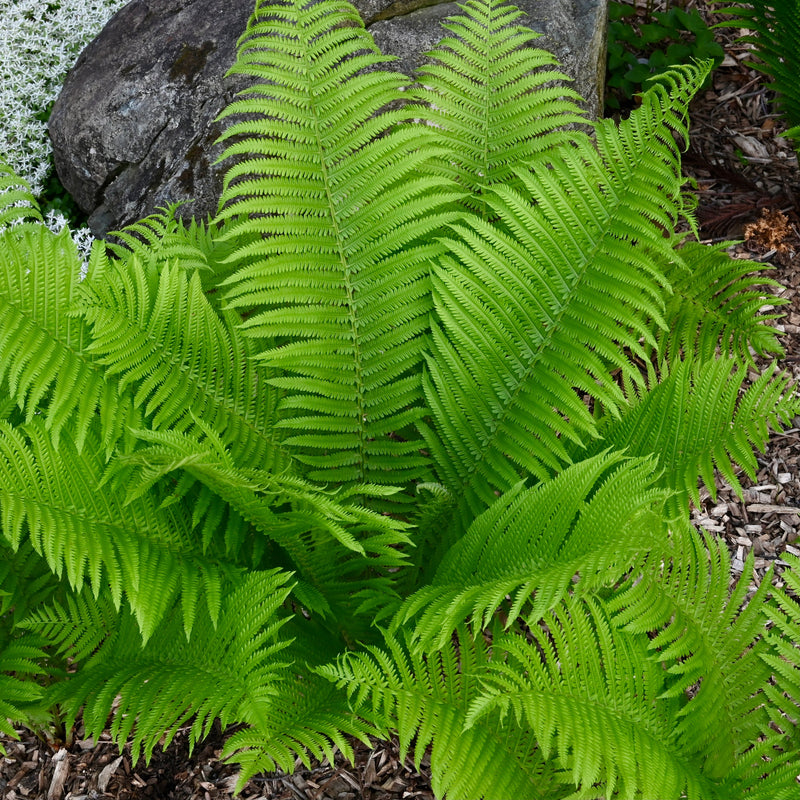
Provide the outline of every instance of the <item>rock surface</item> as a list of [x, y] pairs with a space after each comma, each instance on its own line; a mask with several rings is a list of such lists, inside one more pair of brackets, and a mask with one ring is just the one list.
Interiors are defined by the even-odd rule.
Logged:
[[[59, 179], [88, 216], [91, 229], [98, 236], [136, 220], [171, 202], [188, 201], [180, 213], [202, 217], [215, 212], [224, 167], [213, 165], [221, 150], [214, 143], [222, 129], [214, 120], [247, 80], [224, 76], [235, 57], [236, 42], [253, 10], [254, 0], [134, 0], [120, 10], [82, 54], [67, 79], [49, 121]], [[605, 62], [606, 0], [517, 0], [517, 5], [530, 15], [526, 23], [545, 34], [536, 44], [552, 50], [563, 63], [565, 72], [575, 78], [575, 88], [586, 98], [588, 111], [595, 116], [600, 108]], [[355, 4], [383, 52], [399, 56], [395, 67], [409, 74], [442, 36], [440, 21], [459, 10], [454, 3], [431, 0], [356, 0]]]

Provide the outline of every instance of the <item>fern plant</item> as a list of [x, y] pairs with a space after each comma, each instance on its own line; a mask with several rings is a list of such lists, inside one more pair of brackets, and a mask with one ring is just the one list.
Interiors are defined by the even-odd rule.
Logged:
[[[551, 56], [535, 48], [518, 10], [497, 0], [467, 2], [414, 82], [389, 70], [354, 10], [341, 0], [272, 0], [256, 4], [233, 69], [254, 81], [225, 111], [227, 176], [216, 219], [185, 226], [167, 208], [96, 246], [84, 281], [72, 239], [48, 232], [14, 176], [3, 172], [5, 230], [0, 241], [0, 729], [11, 735], [6, 718], [33, 724], [55, 705], [70, 726], [81, 713], [88, 736], [105, 730], [144, 757], [190, 722], [192, 744], [216, 721], [239, 724], [224, 753], [240, 765], [239, 788], [255, 773], [341, 752], [352, 757], [352, 739], [395, 735], [418, 762], [429, 749], [434, 793], [453, 798], [789, 798], [796, 792], [798, 674], [796, 598], [765, 581], [747, 604], [747, 578], [730, 589], [728, 552], [688, 524], [700, 480], [712, 491], [715, 467], [736, 485], [737, 468], [754, 473], [754, 451], [800, 410], [787, 377], [772, 369], [745, 387], [754, 354], [780, 354], [771, 314], [761, 312], [771, 282], [717, 248], [688, 243], [675, 227], [692, 214], [679, 169], [688, 103], [708, 72], [705, 65], [678, 68], [646, 93], [628, 121], [587, 123]], [[800, 573], [791, 561], [784, 578], [795, 589]]]

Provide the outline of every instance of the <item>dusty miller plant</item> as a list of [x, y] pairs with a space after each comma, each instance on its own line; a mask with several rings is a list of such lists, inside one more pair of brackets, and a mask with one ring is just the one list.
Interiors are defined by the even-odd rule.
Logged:
[[241, 765], [239, 787], [254, 773], [352, 749], [351, 739], [394, 736], [417, 761], [429, 750], [434, 793], [451, 798], [790, 798], [797, 790], [800, 612], [800, 564], [789, 557], [782, 588], [772, 588], [770, 572], [747, 603], [748, 579], [731, 588], [725, 547], [691, 528], [687, 510], [701, 480], [713, 494], [715, 467], [736, 487], [738, 468], [754, 473], [753, 450], [799, 411], [786, 376], [772, 369], [746, 385], [754, 354], [780, 353], [759, 267], [674, 233], [692, 211], [679, 171], [688, 102], [707, 74], [705, 66], [678, 68], [646, 92], [628, 121], [582, 127], [577, 98], [512, 6], [489, 0], [466, 3], [414, 82], [390, 70], [350, 5], [324, 2], [258, 2], [232, 68], [253, 81], [225, 112], [228, 172], [218, 214], [209, 224], [183, 225], [165, 210], [96, 245], [84, 282], [71, 238], [45, 229], [9, 170], [0, 223], [16, 222], [0, 238], [0, 730], [58, 708], [69, 728], [81, 713], [87, 737], [105, 730], [146, 757], [188, 723], [193, 743], [216, 721], [243, 726], [227, 740], [225, 755]]

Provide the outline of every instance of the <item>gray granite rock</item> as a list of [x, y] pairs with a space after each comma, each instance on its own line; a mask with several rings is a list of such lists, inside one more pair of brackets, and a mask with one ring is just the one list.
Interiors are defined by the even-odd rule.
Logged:
[[[202, 217], [215, 212], [224, 166], [213, 166], [221, 148], [214, 143], [222, 128], [214, 120], [248, 79], [224, 75], [234, 60], [236, 43], [253, 9], [254, 0], [134, 0], [120, 10], [82, 54], [67, 79], [49, 121], [59, 179], [87, 214], [92, 231], [98, 236], [138, 219], [171, 202], [188, 201], [180, 213]], [[530, 15], [526, 23], [545, 34], [536, 44], [553, 50], [575, 81], [575, 88], [586, 98], [589, 112], [595, 116], [600, 108], [605, 61], [606, 0], [517, 0], [517, 5]], [[355, 4], [383, 52], [398, 56], [395, 67], [409, 74], [441, 37], [440, 20], [458, 11], [456, 4], [427, 0], [356, 0]]]

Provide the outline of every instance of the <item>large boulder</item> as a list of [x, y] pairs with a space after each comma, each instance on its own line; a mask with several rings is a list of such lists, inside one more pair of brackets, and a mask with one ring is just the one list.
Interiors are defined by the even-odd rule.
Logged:
[[[88, 216], [91, 230], [99, 236], [152, 213], [157, 207], [178, 201], [188, 201], [180, 213], [202, 217], [215, 212], [224, 166], [214, 164], [221, 148], [214, 144], [222, 129], [215, 119], [247, 79], [225, 76], [235, 57], [236, 42], [252, 12], [255, 0], [133, 0], [120, 10], [81, 55], [65, 83], [49, 121], [59, 179]], [[575, 87], [587, 100], [587, 109], [594, 117], [600, 108], [605, 61], [606, 0], [516, 0], [529, 17], [527, 24], [545, 34], [536, 44], [553, 50], [575, 82]], [[356, 0], [355, 4], [382, 51], [398, 56], [395, 67], [409, 74], [443, 34], [439, 22], [458, 11], [456, 4], [431, 0]]]

